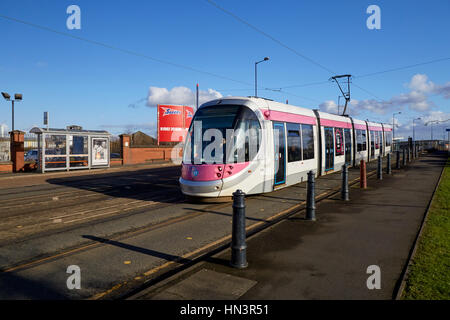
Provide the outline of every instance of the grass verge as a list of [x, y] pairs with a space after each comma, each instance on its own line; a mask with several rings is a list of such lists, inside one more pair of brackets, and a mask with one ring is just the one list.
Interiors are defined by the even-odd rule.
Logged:
[[450, 158], [448, 158], [440, 183], [437, 189], [428, 214], [422, 234], [418, 242], [418, 246], [407, 276], [405, 288], [402, 297], [405, 300], [450, 300]]

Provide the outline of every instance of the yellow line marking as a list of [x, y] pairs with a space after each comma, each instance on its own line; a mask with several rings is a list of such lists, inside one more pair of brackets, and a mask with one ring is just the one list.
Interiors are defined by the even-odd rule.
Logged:
[[[1, 272], [11, 272], [16, 270], [25, 268], [36, 264], [40, 264], [43, 262], [54, 259], [80, 251], [96, 246], [100, 246], [105, 243], [96, 242], [81, 247], [66, 251], [44, 258], [26, 263], [13, 267], [6, 269]], [[126, 235], [128, 238], [134, 235], [136, 235], [150, 231], [156, 228], [160, 228], [169, 225], [191, 218], [201, 215], [201, 213], [195, 213], [188, 216], [182, 216], [170, 219], [154, 225], [151, 225], [142, 229], [127, 233]], [[109, 239], [109, 240], [113, 240], [122, 239], [122, 236], [119, 235], [118, 237]]]
[[[258, 227], [267, 222], [269, 222], [289, 212], [297, 209], [306, 203], [306, 201], [301, 201], [303, 202], [297, 204], [274, 215], [270, 217], [265, 219], [265, 221], [261, 221], [247, 227], [246, 228], [246, 232]], [[231, 240], [232, 235], [230, 234], [219, 239], [182, 256], [180, 260], [187, 259], [200, 252], [208, 249], [220, 243]], [[147, 277], [178, 262], [174, 261], [169, 261], [157, 267], [150, 269], [142, 274]], [[104, 292], [95, 295], [87, 300], [97, 300], [106, 295], [114, 291], [116, 287], [118, 288], [122, 286], [122, 284], [119, 284], [114, 287]], [[325, 192], [315, 197], [316, 199], [327, 195], [331, 195], [339, 190], [330, 190], [332, 191]], [[348, 183], [353, 183], [359, 180], [359, 177], [352, 180]], [[375, 172], [376, 171], [371, 171], [366, 174]], [[125, 284], [126, 282], [122, 283]]]
[[[51, 220], [53, 219], [64, 218], [76, 215], [81, 215], [90, 212], [97, 211], [100, 209], [96, 208], [98, 209], [93, 209], [82, 211], [75, 212], [70, 214], [48, 218]], [[140, 202], [145, 200], [135, 200], [137, 201], [133, 201], [125, 203], [121, 203], [114, 205], [106, 207], [103, 207], [101, 208], [102, 210], [114, 208], [123, 205], [127, 205]]]
[[[15, 270], [25, 268], [32, 265], [37, 264], [53, 259], [73, 253], [84, 250], [88, 248], [101, 245], [98, 243], [93, 243], [88, 245], [67, 251], [45, 258], [20, 265], [5, 270], [2, 272], [11, 272]], [[231, 239], [231, 234], [230, 234], [202, 247], [184, 255], [180, 258], [186, 259], [217, 244]], [[87, 299], [89, 300], [96, 300], [116, 290], [126, 284], [127, 282], [115, 285], [110, 289], [101, 293], [99, 293]], [[149, 270], [142, 275], [148, 276], [157, 272], [175, 263], [175, 261], [170, 261], [159, 266]], [[270, 221], [288, 212], [296, 209], [307, 202], [305, 201], [300, 203], [280, 212], [273, 216], [266, 219], [266, 221]], [[172, 224], [180, 220], [182, 221], [184, 217], [179, 217], [161, 224], [162, 227], [168, 223]], [[246, 228], [246, 232], [263, 224], [265, 222], [258, 222]], [[134, 233], [127, 234], [130, 236], [136, 233], [145, 232], [149, 230], [139, 230]], [[319, 198], [323, 195], [328, 194], [325, 192], [315, 198]], [[358, 177], [350, 182], [352, 183], [360, 179]], [[367, 173], [371, 173], [376, 172], [376, 170]], [[330, 194], [337, 191], [330, 191]]]
[[93, 215], [85, 217], [72, 220], [63, 222], [65, 223], [65, 224], [74, 222], [79, 221], [86, 220], [92, 218], [109, 214], [112, 214], [120, 212], [120, 210], [115, 210], [115, 211], [100, 213], [102, 214]]

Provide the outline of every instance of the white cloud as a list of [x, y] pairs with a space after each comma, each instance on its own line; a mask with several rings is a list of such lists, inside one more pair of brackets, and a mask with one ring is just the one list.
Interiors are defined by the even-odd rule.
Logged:
[[[150, 86], [147, 101], [147, 105], [153, 107], [159, 104], [164, 104], [185, 105], [189, 106], [194, 107], [196, 103], [196, 93], [190, 89], [186, 87], [175, 87], [169, 90], [165, 88], [156, 87]], [[201, 90], [199, 92], [199, 105], [210, 100], [217, 99], [223, 97], [221, 93], [217, 91], [212, 89], [205, 90], [207, 91]]]
[[435, 84], [431, 81], [428, 80], [428, 76], [424, 74], [417, 74], [412, 77], [412, 78], [408, 86], [412, 91], [421, 92], [431, 92], [435, 88]]
[[338, 110], [338, 106], [337, 105], [334, 101], [330, 100], [324, 102], [319, 105], [320, 110], [328, 113], [337, 114]]
[[[412, 111], [425, 112], [437, 107], [434, 102], [429, 100], [430, 95], [440, 95], [446, 99], [450, 99], [450, 81], [443, 85], [438, 85], [428, 79], [428, 76], [424, 74], [417, 74], [412, 77], [410, 82], [405, 86], [411, 90], [406, 93], [402, 93], [394, 96], [388, 100], [380, 101], [373, 99], [359, 100], [352, 100], [349, 109], [350, 114], [356, 115], [362, 111], [367, 111], [373, 113], [382, 115], [407, 107]], [[337, 106], [333, 101], [326, 101], [320, 105], [322, 110], [336, 110]]]
[[[345, 102], [343, 102], [338, 108], [338, 106], [334, 101], [330, 100], [324, 102], [319, 105], [319, 108], [321, 111], [333, 114], [342, 114], [343, 110], [344, 110]], [[347, 108], [346, 114], [348, 114], [354, 116], [359, 114], [358, 108], [355, 106], [359, 105], [357, 100], [351, 100], [348, 105]]]

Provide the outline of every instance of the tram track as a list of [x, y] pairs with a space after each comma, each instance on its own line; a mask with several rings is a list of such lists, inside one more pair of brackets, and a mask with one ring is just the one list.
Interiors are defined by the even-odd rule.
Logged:
[[[200, 211], [192, 211], [184, 215], [168, 219], [159, 223], [155, 223], [135, 229], [114, 234], [107, 236], [108, 240], [100, 243], [97, 241], [86, 241], [79, 245], [57, 252], [34, 258], [3, 269], [1, 272], [12, 272], [45, 264], [66, 256], [108, 245], [108, 242], [112, 241], [125, 240], [141, 234], [189, 220], [206, 214], [210, 211], [217, 210], [226, 206], [230, 206], [230, 202], [229, 203], [213, 204], [205, 207]], [[155, 284], [172, 275], [183, 270], [193, 264], [180, 264], [180, 260], [172, 260], [150, 269], [141, 275], [145, 282], [136, 284], [132, 281], [128, 283], [128, 286], [119, 283], [112, 289], [94, 295], [90, 299], [117, 298], [123, 298], [127, 297], [131, 294], [151, 285]], [[183, 255], [179, 258], [183, 260], [190, 259], [192, 263], [196, 263], [207, 257], [228, 247], [231, 238], [231, 234], [207, 244]], [[248, 237], [267, 228], [276, 223], [302, 211], [305, 205], [304, 200], [286, 210], [284, 210], [261, 221], [251, 224], [246, 228]], [[320, 201], [337, 193], [340, 190], [336, 189], [322, 193], [316, 197], [316, 201]], [[351, 185], [356, 184], [359, 178], [350, 181]], [[369, 171], [368, 176], [374, 175], [376, 171]]]
[[[0, 206], [7, 206], [11, 208], [23, 206], [27, 206], [32, 205], [32, 203], [40, 202], [44, 202], [51, 201], [55, 197], [60, 197], [68, 195], [70, 196], [69, 199], [73, 197], [74, 191], [80, 192], [80, 190], [85, 192], [89, 194], [88, 192], [107, 193], [108, 189], [113, 191], [119, 188], [130, 186], [130, 183], [113, 184], [109, 183], [102, 186], [101, 184], [97, 183], [95, 187], [90, 187], [83, 184], [63, 186], [44, 191], [49, 191], [46, 193], [32, 196], [16, 197], [12, 197], [8, 199], [0, 199]], [[132, 185], [155, 185], [155, 182], [159, 181], [159, 179], [148, 181], [148, 180], [137, 183], [133, 183]], [[60, 189], [65, 189], [67, 188], [73, 188], [74, 190], [58, 192], [55, 193], [54, 191]], [[26, 201], [29, 203], [13, 205], [13, 204], [19, 201]], [[44, 198], [40, 201], [35, 201], [29, 202], [30, 200]], [[165, 183], [164, 186], [168, 186]], [[16, 194], [15, 192], [10, 194]], [[84, 196], [82, 195], [77, 197]]]
[[104, 199], [96, 200], [96, 205], [93, 207], [91, 202], [86, 202], [81, 205], [76, 206], [77, 211], [67, 210], [75, 206], [63, 207], [63, 210], [53, 211], [42, 213], [41, 210], [35, 210], [41, 213], [37, 218], [33, 212], [3, 219], [0, 229], [0, 243], [8, 240], [8, 238], [14, 237], [16, 241], [20, 240], [24, 235], [32, 235], [35, 230], [52, 230], [56, 232], [60, 229], [62, 229], [68, 224], [72, 224], [87, 221], [96, 221], [97, 218], [108, 216], [117, 216], [137, 210], [145, 209], [150, 210], [154, 207], [167, 203], [172, 204], [176, 204], [183, 198], [181, 193], [174, 196], [167, 193], [167, 190], [153, 190], [136, 194], [133, 199], [123, 198], [115, 198], [108, 201]]
[[[167, 262], [148, 270], [136, 278], [144, 278], [145, 280], [138, 284], [129, 281], [117, 284], [109, 290], [96, 294], [88, 299], [90, 300], [113, 299], [127, 299], [150, 287], [158, 284], [209, 258], [222, 251], [228, 249], [231, 243], [231, 234], [228, 235], [185, 254], [176, 260]], [[247, 239], [286, 219], [299, 214], [303, 214], [306, 208], [306, 201], [302, 201], [297, 204], [279, 212], [263, 220], [245, 227], [246, 235]], [[323, 192], [315, 197], [315, 201], [319, 202], [334, 196], [340, 193], [340, 188], [335, 188], [332, 190]], [[360, 177], [349, 181], [349, 187], [359, 183]], [[376, 175], [376, 170], [367, 172], [367, 178]], [[181, 263], [181, 261], [191, 261], [186, 263]]]
[[[0, 273], [12, 272], [50, 262], [55, 259], [86, 250], [95, 248], [107, 245], [107, 243], [101, 243], [89, 240], [80, 244], [65, 249], [59, 252], [49, 253], [42, 255], [23, 261], [18, 262], [10, 266], [4, 267], [0, 269]], [[122, 240], [147, 232], [180, 222], [206, 214], [206, 212], [192, 211], [187, 214], [167, 219], [163, 221], [128, 230], [109, 235], [109, 240]], [[212, 209], [217, 209], [229, 205], [229, 203], [223, 203], [219, 205], [213, 204], [204, 208], [205, 210]], [[174, 201], [172, 204], [165, 204], [170, 206], [176, 204]], [[118, 218], [116, 215], [111, 218]], [[134, 213], [139, 215], [139, 212]]]

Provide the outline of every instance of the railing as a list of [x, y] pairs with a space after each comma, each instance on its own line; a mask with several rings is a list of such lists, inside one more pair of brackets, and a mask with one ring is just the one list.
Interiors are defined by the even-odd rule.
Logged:
[[10, 161], [10, 138], [8, 137], [0, 137], [0, 162], [6, 161]]

